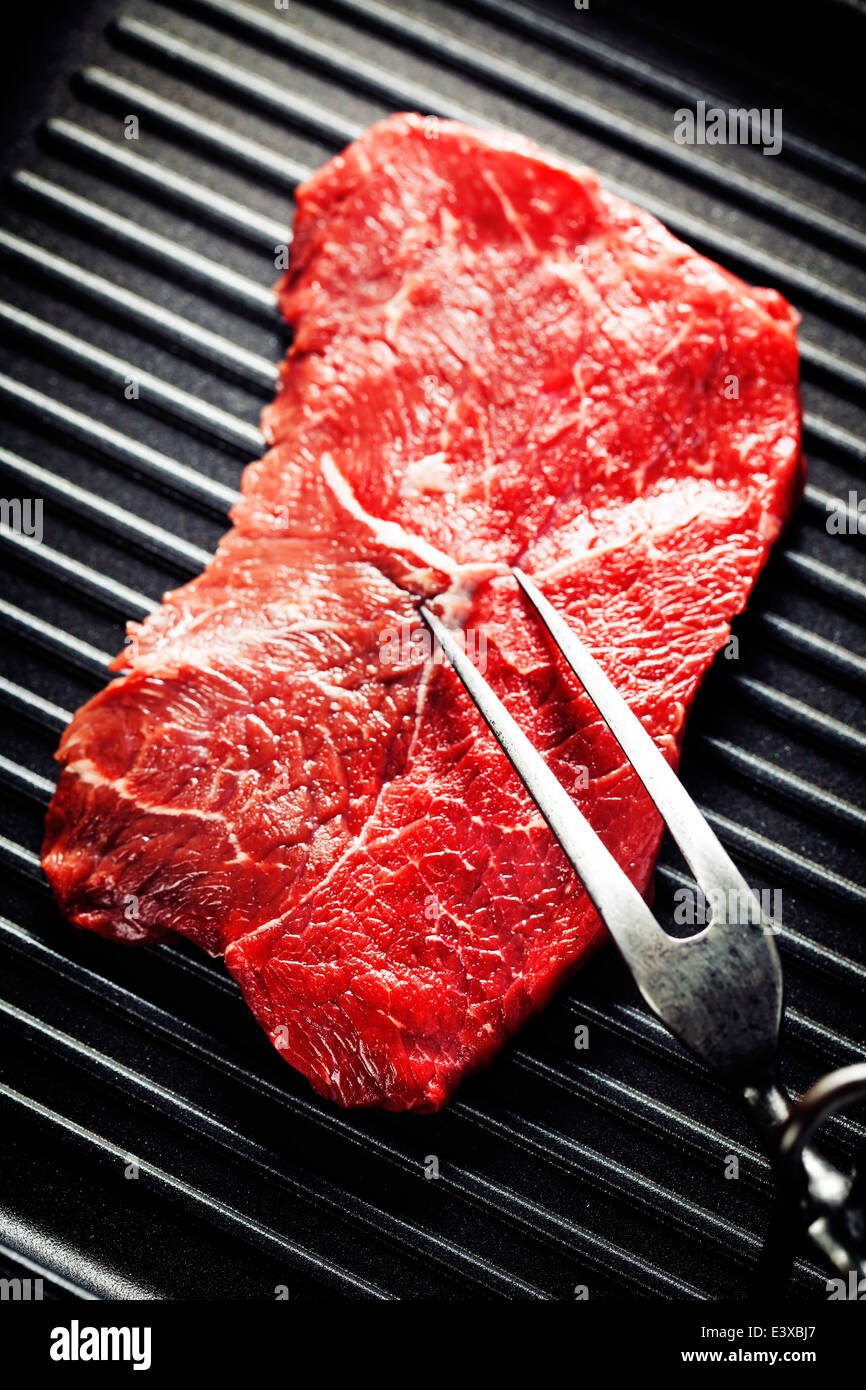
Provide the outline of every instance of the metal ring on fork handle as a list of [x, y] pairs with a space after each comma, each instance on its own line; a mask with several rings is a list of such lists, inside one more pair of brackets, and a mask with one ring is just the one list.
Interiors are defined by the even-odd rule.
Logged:
[[866, 1216], [862, 1210], [863, 1178], [855, 1173], [846, 1178], [808, 1146], [811, 1137], [824, 1121], [844, 1106], [866, 1098], [866, 1063], [858, 1063], [833, 1071], [820, 1078], [792, 1107], [788, 1116], [778, 1131], [776, 1152], [781, 1175], [798, 1194], [810, 1234], [838, 1271], [861, 1277], [866, 1274]]
[[778, 1152], [782, 1164], [792, 1170], [798, 1166], [806, 1145], [817, 1128], [841, 1107], [866, 1098], [866, 1062], [851, 1065], [826, 1074], [817, 1081], [793, 1106], [778, 1135]]

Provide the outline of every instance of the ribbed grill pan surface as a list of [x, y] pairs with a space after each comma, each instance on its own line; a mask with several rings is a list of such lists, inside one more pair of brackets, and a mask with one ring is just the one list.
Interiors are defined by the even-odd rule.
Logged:
[[[502, 0], [464, 4], [338, 0], [289, 6], [212, 0], [166, 6], [133, 0], [123, 9], [94, 4], [70, 48], [70, 85], [55, 83], [37, 140], [15, 145], [0, 230], [1, 494], [43, 501], [41, 543], [2, 529], [2, 854], [5, 870], [0, 965], [0, 1274], [40, 1271], [49, 1297], [270, 1298], [284, 1285], [294, 1297], [570, 1299], [582, 1284], [593, 1296], [710, 1297], [745, 1294], [771, 1207], [768, 1167], [727, 1099], [644, 1012], [613, 954], [597, 960], [437, 1118], [344, 1113], [319, 1100], [270, 1050], [222, 967], [181, 946], [125, 951], [67, 927], [42, 884], [37, 857], [57, 738], [69, 712], [103, 684], [105, 658], [123, 643], [123, 623], [200, 569], [217, 540], [243, 463], [258, 454], [258, 416], [286, 341], [270, 296], [276, 247], [287, 239], [294, 184], [377, 116], [405, 107], [499, 122], [589, 165], [695, 245], [754, 282], [779, 287], [801, 310], [809, 492], [738, 630], [739, 658], [718, 661], [693, 714], [682, 774], [757, 887], [782, 891], [787, 998], [786, 1081], [800, 1090], [822, 1070], [862, 1057], [864, 960], [864, 564], [862, 535], [827, 531], [827, 495], [856, 504], [864, 472], [862, 331], [866, 316], [862, 214], [866, 171], [812, 90], [760, 72], [621, 7], [596, 15]], [[701, 98], [784, 109], [785, 147], [779, 159], [737, 147], [683, 148], [672, 140], [674, 111]], [[863, 1138], [863, 1117], [853, 1113], [827, 1130], [836, 1155], [851, 1155]], [[663, 913], [685, 880], [674, 854], [664, 851], [656, 899]], [[823, 1276], [802, 1261], [789, 1290], [822, 1298]], [[579, 1024], [589, 1026], [589, 1049], [574, 1049]]]

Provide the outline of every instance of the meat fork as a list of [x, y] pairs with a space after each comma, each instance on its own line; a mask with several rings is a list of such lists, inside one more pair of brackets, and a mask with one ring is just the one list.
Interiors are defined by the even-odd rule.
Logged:
[[634, 885], [446, 626], [424, 605], [420, 613], [555, 836], [623, 956], [647, 1005], [686, 1046], [724, 1078], [748, 1111], [785, 1189], [793, 1194], [808, 1234], [829, 1265], [843, 1275], [866, 1278], [866, 1227], [857, 1178], [839, 1171], [807, 1143], [814, 1129], [837, 1107], [866, 1096], [866, 1063], [846, 1067], [823, 1078], [793, 1105], [778, 1082], [778, 1044], [783, 1002], [782, 969], [772, 927], [756, 897], [658, 747], [576, 634], [526, 574], [514, 567], [514, 578], [600, 713], [664, 819], [712, 909], [711, 923], [690, 937], [678, 938], [665, 932]]

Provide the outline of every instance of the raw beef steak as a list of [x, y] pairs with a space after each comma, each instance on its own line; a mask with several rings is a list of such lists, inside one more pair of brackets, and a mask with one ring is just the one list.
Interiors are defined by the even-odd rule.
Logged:
[[639, 888], [649, 887], [661, 824], [619, 749], [523, 604], [506, 567], [518, 560], [567, 616], [673, 762], [689, 705], [795, 501], [802, 477], [794, 312], [776, 292], [752, 289], [676, 240], [654, 218], [603, 191], [593, 173], [560, 165], [523, 140], [401, 114], [374, 127], [299, 190], [291, 266], [278, 293], [295, 334], [276, 400], [263, 417], [271, 452], [246, 470], [232, 528], [204, 576], [167, 596], [113, 663], [122, 675], [75, 715], [57, 754], [64, 767], [48, 817], [43, 864], [62, 908], [74, 922], [118, 939], [143, 941], [175, 931], [224, 956], [255, 1015], [288, 1061], [340, 1104], [434, 1110], [547, 1000], [604, 933], [564, 858], [449, 667], [431, 659], [416, 607], [426, 596], [466, 637], [487, 675]]

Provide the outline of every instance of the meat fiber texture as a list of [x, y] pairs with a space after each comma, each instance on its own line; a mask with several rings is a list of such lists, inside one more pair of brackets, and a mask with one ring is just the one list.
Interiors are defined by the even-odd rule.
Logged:
[[278, 293], [294, 335], [275, 402], [263, 412], [270, 452], [246, 469], [232, 527], [204, 575], [165, 597], [112, 664], [120, 676], [75, 714], [57, 753], [63, 769], [47, 822], [43, 865], [64, 913], [76, 924], [123, 941], [153, 941], [175, 932], [224, 957], [254, 1014], [287, 1061], [340, 1105], [432, 1111], [546, 1003], [605, 932], [555, 841], [448, 665], [432, 656], [417, 609], [424, 598], [461, 630], [491, 683], [641, 892], [648, 891], [662, 826], [629, 764], [520, 596], [507, 567], [519, 560], [584, 640], [673, 764], [696, 686], [727, 635], [795, 501], [802, 481], [795, 311], [774, 291], [751, 288], [674, 238], [655, 218], [603, 190], [593, 172], [561, 164], [520, 138], [399, 114], [375, 126], [299, 188], [290, 268]]

